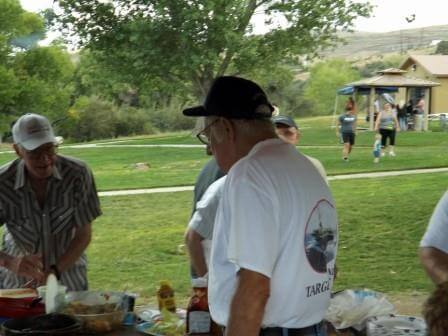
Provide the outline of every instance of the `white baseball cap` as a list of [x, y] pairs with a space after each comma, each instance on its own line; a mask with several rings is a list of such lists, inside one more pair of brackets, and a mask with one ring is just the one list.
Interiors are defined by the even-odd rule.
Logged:
[[46, 143], [57, 143], [50, 123], [46, 117], [37, 114], [29, 113], [20, 117], [15, 123], [12, 129], [13, 140], [15, 144], [19, 144], [27, 150], [33, 150]]

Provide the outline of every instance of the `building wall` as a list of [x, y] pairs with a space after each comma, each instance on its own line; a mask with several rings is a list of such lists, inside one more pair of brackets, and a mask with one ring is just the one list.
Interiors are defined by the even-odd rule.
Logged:
[[439, 82], [441, 85], [432, 89], [432, 102], [431, 100], [432, 113], [448, 113], [448, 78], [435, 78], [434, 81]]
[[408, 70], [408, 75], [414, 77], [428, 80], [440, 83], [441, 85], [432, 88], [431, 93], [431, 100], [430, 113], [448, 113], [448, 78], [436, 77], [429, 73], [422, 67], [417, 64], [414, 71], [412, 65], [403, 70]]

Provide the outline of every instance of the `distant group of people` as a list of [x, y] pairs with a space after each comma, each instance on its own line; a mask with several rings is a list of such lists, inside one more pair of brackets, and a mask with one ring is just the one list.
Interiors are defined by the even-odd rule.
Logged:
[[[378, 163], [381, 157], [386, 155], [386, 150], [391, 157], [396, 156], [395, 149], [396, 136], [397, 132], [411, 129], [419, 131], [423, 129], [423, 118], [425, 106], [424, 97], [420, 97], [415, 107], [410, 99], [406, 106], [402, 100], [399, 104], [395, 104], [393, 99], [390, 95], [385, 95], [385, 101], [381, 109], [379, 99], [376, 99], [374, 103], [374, 129], [377, 133], [374, 140], [373, 149], [374, 163]], [[356, 105], [353, 98], [350, 96], [345, 105], [345, 110], [343, 114], [339, 116], [336, 134], [340, 139], [343, 144], [342, 159], [347, 162], [349, 161], [349, 156], [352, 151], [355, 141], [357, 130], [357, 120]]]
[[[395, 111], [399, 124], [401, 131], [413, 130], [416, 131], [423, 131], [423, 125], [425, 105], [425, 101], [423, 96], [418, 98], [416, 105], [414, 105], [413, 100], [410, 98], [406, 104], [402, 99], [398, 104], [394, 104], [393, 101], [389, 101], [391, 108]], [[376, 122], [377, 117], [380, 111], [380, 103], [378, 97], [374, 103], [374, 121]]]

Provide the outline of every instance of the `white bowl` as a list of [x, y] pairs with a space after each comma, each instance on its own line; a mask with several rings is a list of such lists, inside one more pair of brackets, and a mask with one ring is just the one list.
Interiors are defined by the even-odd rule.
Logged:
[[[58, 285], [58, 289], [56, 297], [56, 309], [57, 311], [65, 305], [66, 301], [65, 296], [67, 291], [67, 287], [63, 285]], [[42, 298], [42, 302], [45, 302], [47, 287], [48, 286], [41, 286], [37, 288], [36, 289], [38, 293], [38, 296]]]
[[[47, 286], [41, 286], [36, 288], [39, 297], [42, 297], [43, 300], [45, 300], [46, 290], [47, 292]], [[65, 295], [67, 291], [67, 287], [63, 285], [58, 285], [58, 295], [60, 294]]]

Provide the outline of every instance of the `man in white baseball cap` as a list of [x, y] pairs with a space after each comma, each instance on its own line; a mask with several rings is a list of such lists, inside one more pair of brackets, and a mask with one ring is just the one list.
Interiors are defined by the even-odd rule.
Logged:
[[87, 262], [84, 252], [91, 240], [91, 222], [101, 214], [100, 206], [92, 173], [86, 164], [76, 159], [57, 154], [57, 141], [50, 123], [46, 117], [32, 113], [21, 116], [15, 123], [12, 132], [14, 142], [13, 146], [18, 158], [0, 167], [0, 226], [4, 225], [3, 245], [0, 251], [0, 288], [20, 288], [31, 282], [34, 286], [44, 283], [48, 274], [53, 273], [60, 277], [60, 282], [71, 290], [87, 290]]
[[31, 151], [44, 144], [49, 143], [57, 143], [54, 135], [53, 130], [47, 118], [38, 114], [28, 113], [19, 118], [15, 123], [12, 129], [14, 143], [18, 144], [27, 150]]

